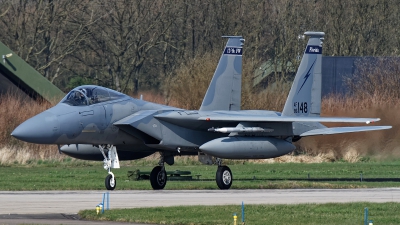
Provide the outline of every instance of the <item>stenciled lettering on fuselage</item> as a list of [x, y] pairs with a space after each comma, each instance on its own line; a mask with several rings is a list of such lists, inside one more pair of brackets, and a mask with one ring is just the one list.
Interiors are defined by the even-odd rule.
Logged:
[[224, 51], [224, 54], [233, 55], [242, 55], [242, 48], [236, 47], [226, 47]]

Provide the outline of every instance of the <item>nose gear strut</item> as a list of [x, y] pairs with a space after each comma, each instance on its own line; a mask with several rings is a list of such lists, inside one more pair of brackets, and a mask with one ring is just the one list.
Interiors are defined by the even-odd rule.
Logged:
[[[105, 185], [107, 190], [114, 190], [116, 186], [116, 180], [114, 175], [111, 171], [111, 168], [120, 168], [119, 160], [117, 152], [116, 147], [112, 145], [100, 145], [98, 146], [104, 158], [103, 162], [103, 166], [105, 170], [107, 170], [109, 175], [105, 178]], [[107, 157], [106, 155], [107, 152]]]

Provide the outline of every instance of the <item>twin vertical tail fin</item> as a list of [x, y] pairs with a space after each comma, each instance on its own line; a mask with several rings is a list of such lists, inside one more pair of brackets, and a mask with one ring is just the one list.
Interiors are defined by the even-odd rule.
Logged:
[[243, 36], [222, 36], [229, 38], [226, 45], [207, 91], [199, 111], [225, 110], [240, 110], [241, 102], [242, 62], [242, 49], [244, 42]]
[[321, 78], [322, 56], [322, 41], [325, 34], [322, 32], [305, 32], [304, 34], [310, 37], [302, 59], [297, 72], [282, 113], [282, 116], [320, 116], [321, 106]]

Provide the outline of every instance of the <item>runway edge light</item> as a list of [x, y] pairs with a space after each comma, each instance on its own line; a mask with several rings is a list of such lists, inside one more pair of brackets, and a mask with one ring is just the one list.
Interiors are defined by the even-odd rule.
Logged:
[[235, 212], [233, 215], [234, 223], [234, 225], [238, 224], [237, 223], [237, 216]]
[[102, 209], [103, 208], [103, 204], [102, 203], [98, 203], [100, 204], [96, 205], [96, 214], [100, 214], [99, 213]]

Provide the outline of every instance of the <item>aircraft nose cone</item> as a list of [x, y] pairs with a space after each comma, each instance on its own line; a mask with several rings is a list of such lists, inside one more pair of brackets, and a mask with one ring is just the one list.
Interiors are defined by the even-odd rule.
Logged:
[[58, 120], [56, 115], [47, 111], [45, 111], [31, 118], [24, 122], [15, 129], [11, 134], [14, 137], [20, 140], [32, 143], [43, 144], [54, 144], [54, 143], [58, 136], [59, 130], [60, 129]]

